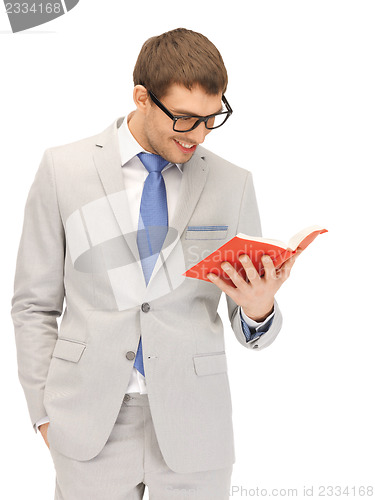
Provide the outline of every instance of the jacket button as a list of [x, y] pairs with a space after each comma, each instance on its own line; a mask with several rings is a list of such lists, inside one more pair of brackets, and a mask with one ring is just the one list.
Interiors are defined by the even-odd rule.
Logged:
[[126, 358], [129, 360], [131, 360], [135, 359], [135, 353], [132, 351], [128, 351], [126, 354]]
[[145, 312], [149, 312], [150, 308], [150, 307], [149, 303], [143, 303], [141, 307], [142, 311]]

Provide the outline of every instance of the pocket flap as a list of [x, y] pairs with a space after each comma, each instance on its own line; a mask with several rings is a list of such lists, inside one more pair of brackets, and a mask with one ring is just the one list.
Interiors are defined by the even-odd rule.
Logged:
[[54, 357], [74, 362], [78, 362], [81, 357], [83, 352], [86, 347], [86, 344], [80, 342], [64, 339], [58, 339], [55, 346], [53, 353], [53, 357]]
[[195, 371], [197, 375], [207, 375], [221, 373], [227, 371], [227, 363], [226, 356], [225, 352], [223, 353], [212, 354], [206, 355], [200, 355], [193, 357]]

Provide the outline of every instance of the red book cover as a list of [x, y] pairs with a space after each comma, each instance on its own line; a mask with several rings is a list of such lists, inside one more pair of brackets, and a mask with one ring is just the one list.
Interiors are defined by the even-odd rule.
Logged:
[[278, 268], [294, 254], [298, 248], [304, 249], [320, 234], [328, 231], [322, 227], [316, 225], [305, 228], [292, 237], [287, 244], [280, 241], [261, 237], [252, 237], [243, 233], [239, 233], [204, 259], [199, 262], [184, 273], [185, 276], [211, 282], [206, 276], [211, 272], [216, 274], [232, 286], [234, 286], [232, 281], [221, 268], [221, 263], [225, 261], [230, 263], [243, 278], [246, 279], [246, 273], [239, 259], [242, 254], [247, 254], [251, 259], [259, 274], [263, 277], [264, 269], [261, 260], [262, 255], [268, 254], [272, 259], [275, 267]]

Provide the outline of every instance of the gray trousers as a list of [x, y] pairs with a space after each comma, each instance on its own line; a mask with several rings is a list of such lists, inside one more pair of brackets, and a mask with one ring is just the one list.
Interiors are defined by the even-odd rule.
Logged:
[[126, 395], [117, 419], [106, 444], [100, 453], [90, 461], [78, 461], [64, 456], [50, 446], [50, 450], [56, 471], [56, 481], [55, 500], [138, 500], [142, 498], [147, 484], [150, 500], [228, 500], [231, 480], [232, 467], [218, 470], [182, 474], [174, 472], [166, 465], [158, 445], [151, 416], [147, 394], [130, 393]]

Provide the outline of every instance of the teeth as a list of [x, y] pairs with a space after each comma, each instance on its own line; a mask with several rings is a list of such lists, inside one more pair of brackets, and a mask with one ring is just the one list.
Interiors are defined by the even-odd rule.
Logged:
[[195, 145], [192, 145], [186, 144], [180, 141], [175, 140], [177, 141], [176, 142], [180, 143], [183, 147], [189, 149], [193, 147]]

